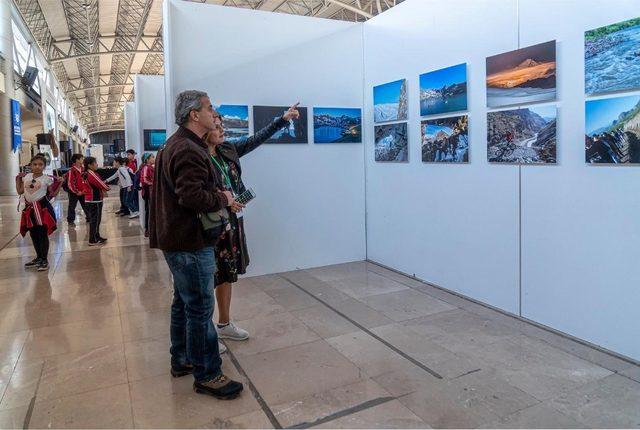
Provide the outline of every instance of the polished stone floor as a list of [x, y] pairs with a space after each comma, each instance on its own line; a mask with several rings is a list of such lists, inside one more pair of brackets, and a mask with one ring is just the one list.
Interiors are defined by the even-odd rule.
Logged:
[[[179, 428], [218, 427], [224, 428], [309, 427], [336, 428], [515, 428], [640, 427], [640, 367], [366, 262], [359, 262], [246, 279], [234, 286], [233, 318], [253, 335], [247, 342], [227, 342], [231, 352], [223, 356], [223, 371], [248, 385], [238, 400], [224, 402], [193, 393], [191, 377], [173, 379], [169, 374], [168, 339], [171, 278], [161, 254], [149, 249], [136, 221], [118, 218], [111, 213], [104, 214], [103, 235], [109, 238], [108, 245], [98, 249], [86, 246], [87, 227], [82, 220], [74, 231], [60, 223], [60, 230], [52, 236], [51, 269], [48, 273], [25, 272], [22, 265], [32, 257], [31, 241], [13, 237], [17, 231], [16, 199], [0, 199], [0, 332], [0, 428]], [[117, 201], [110, 199], [107, 212], [112, 212]]]

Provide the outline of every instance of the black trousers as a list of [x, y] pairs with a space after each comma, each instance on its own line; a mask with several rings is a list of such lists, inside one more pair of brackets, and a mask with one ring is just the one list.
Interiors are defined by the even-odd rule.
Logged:
[[103, 202], [86, 202], [87, 210], [89, 214], [89, 222], [90, 226], [89, 233], [89, 243], [96, 243], [101, 238], [99, 230], [102, 214]]
[[128, 196], [127, 191], [125, 188], [120, 188], [119, 195], [121, 207], [120, 208], [120, 212], [126, 215], [130, 214], [130, 211], [127, 205], [127, 200]]
[[78, 203], [80, 203], [86, 218], [89, 218], [87, 210], [85, 204], [85, 196], [79, 196], [72, 192], [68, 192], [69, 200], [67, 218], [67, 222], [71, 223], [75, 222], [76, 215], [75, 211]]
[[41, 259], [46, 261], [48, 256], [49, 248], [49, 240], [46, 226], [42, 226], [34, 225], [29, 231], [36, 252], [37, 258]]
[[149, 221], [150, 203], [150, 199], [149, 192], [147, 189], [145, 194], [144, 192], [143, 199], [145, 203], [144, 218], [144, 227], [145, 231], [149, 231]]

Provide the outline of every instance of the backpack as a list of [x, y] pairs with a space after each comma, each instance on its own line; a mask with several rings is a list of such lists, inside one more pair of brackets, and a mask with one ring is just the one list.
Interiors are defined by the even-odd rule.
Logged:
[[141, 175], [142, 169], [139, 169], [133, 176], [133, 189], [136, 190], [141, 190], [140, 181], [141, 183]]
[[71, 171], [67, 171], [63, 176], [64, 181], [62, 184], [62, 188], [65, 192], [69, 193], [70, 191], [69, 186], [68, 188], [69, 172]]

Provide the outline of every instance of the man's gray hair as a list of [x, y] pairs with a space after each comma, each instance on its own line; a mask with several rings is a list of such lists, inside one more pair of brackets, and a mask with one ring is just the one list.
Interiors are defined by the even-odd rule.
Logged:
[[201, 97], [209, 97], [206, 92], [195, 90], [188, 90], [182, 92], [177, 96], [175, 104], [175, 121], [177, 125], [182, 126], [189, 120], [189, 115], [192, 110], [198, 111], [203, 107]]

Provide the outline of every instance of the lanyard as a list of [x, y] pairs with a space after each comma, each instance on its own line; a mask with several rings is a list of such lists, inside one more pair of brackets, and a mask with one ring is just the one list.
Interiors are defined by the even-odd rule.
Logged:
[[229, 189], [235, 192], [233, 185], [228, 174], [228, 166], [226, 162], [222, 159], [221, 160], [224, 166], [224, 170], [213, 155], [211, 155], [211, 159], [216, 166], [222, 174], [226, 182]]

